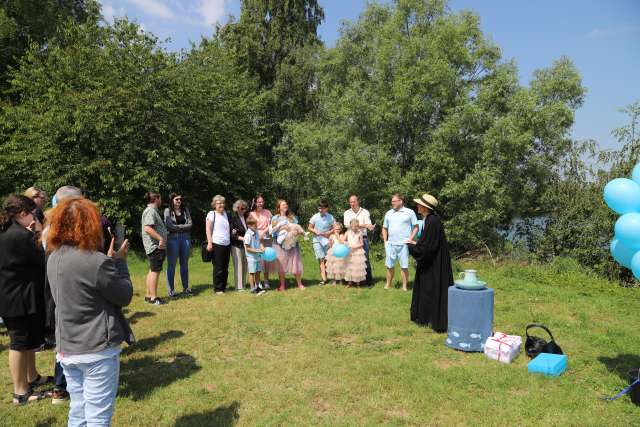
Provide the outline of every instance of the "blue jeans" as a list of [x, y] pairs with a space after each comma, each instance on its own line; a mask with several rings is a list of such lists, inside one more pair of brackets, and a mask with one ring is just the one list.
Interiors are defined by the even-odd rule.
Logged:
[[110, 426], [115, 404], [115, 398], [118, 390], [119, 370], [119, 355], [91, 363], [69, 364], [62, 363], [67, 382], [67, 390], [70, 395], [70, 402], [68, 427], [95, 427]]
[[55, 365], [54, 373], [54, 377], [55, 389], [59, 391], [63, 391], [66, 390], [67, 386], [66, 378], [65, 377], [62, 366], [61, 366], [60, 362], [56, 362]]
[[189, 258], [190, 242], [189, 235], [186, 233], [179, 233], [170, 235], [167, 241], [167, 285], [169, 291], [174, 291], [174, 279], [177, 260], [179, 259], [180, 265], [180, 274], [183, 290], [188, 289], [189, 285], [188, 262]]

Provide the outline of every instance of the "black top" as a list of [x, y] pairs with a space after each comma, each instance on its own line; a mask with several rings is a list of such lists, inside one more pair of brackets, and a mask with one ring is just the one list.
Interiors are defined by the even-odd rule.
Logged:
[[[243, 237], [247, 230], [240, 217], [237, 213], [234, 213], [230, 220], [231, 240], [231, 244], [236, 247], [241, 248], [243, 247], [243, 241], [239, 240], [238, 237]], [[246, 222], [246, 215], [245, 217], [245, 224]]]
[[0, 232], [0, 317], [16, 317], [39, 313], [44, 313], [44, 288], [45, 268], [44, 251], [35, 241], [36, 235], [22, 226], [14, 222], [5, 232]]
[[186, 219], [184, 213], [181, 211], [180, 215], [174, 212], [175, 220], [176, 224], [179, 225], [183, 225], [186, 223]]

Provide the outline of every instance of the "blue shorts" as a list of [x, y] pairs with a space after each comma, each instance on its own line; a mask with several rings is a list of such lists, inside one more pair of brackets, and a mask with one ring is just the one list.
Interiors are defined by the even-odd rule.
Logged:
[[257, 258], [253, 258], [247, 257], [247, 259], [248, 273], [253, 274], [253, 273], [257, 273], [262, 271], [262, 263], [260, 258], [256, 259]]
[[321, 243], [317, 242], [313, 242], [313, 247], [316, 259], [320, 260], [326, 258], [329, 247], [329, 245], [328, 244], [323, 246]]
[[409, 253], [408, 248], [406, 244], [394, 244], [388, 243], [385, 245], [385, 249], [386, 255], [385, 264], [387, 268], [393, 268], [398, 260], [402, 269], [408, 269], [409, 265]]

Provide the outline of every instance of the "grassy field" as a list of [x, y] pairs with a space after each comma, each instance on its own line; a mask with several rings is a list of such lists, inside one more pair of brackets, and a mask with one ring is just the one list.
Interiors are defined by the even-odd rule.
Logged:
[[[535, 320], [548, 325], [569, 357], [569, 370], [558, 378], [529, 375], [526, 369], [527, 359], [522, 353], [512, 365], [502, 365], [478, 353], [468, 354], [445, 348], [443, 336], [412, 324], [407, 317], [412, 293], [382, 289], [382, 261], [379, 252], [374, 256], [377, 285], [371, 290], [316, 285], [318, 274], [310, 246], [304, 246], [306, 291], [295, 290], [291, 279], [286, 293], [271, 292], [260, 297], [234, 291], [218, 297], [211, 292], [211, 266], [191, 259], [191, 278], [196, 295], [158, 307], [143, 303], [145, 264], [130, 259], [136, 296], [126, 312], [139, 343], [123, 351], [119, 392], [114, 418], [115, 426], [349, 425], [638, 425], [640, 410], [625, 397], [609, 404], [598, 398], [615, 393], [626, 384], [626, 370], [640, 366], [640, 344], [638, 310], [639, 289], [623, 288], [580, 271], [572, 262], [560, 260], [549, 266], [521, 266], [511, 262], [494, 267], [488, 263], [461, 264], [462, 268], [473, 265], [495, 290], [495, 331], [524, 335], [525, 324]], [[0, 426], [66, 425], [67, 405], [53, 407], [49, 400], [17, 408], [10, 406], [11, 383], [7, 365], [8, 336], [0, 336]], [[39, 353], [37, 363], [42, 373], [52, 374], [54, 353]], [[164, 278], [159, 286], [166, 295]]]

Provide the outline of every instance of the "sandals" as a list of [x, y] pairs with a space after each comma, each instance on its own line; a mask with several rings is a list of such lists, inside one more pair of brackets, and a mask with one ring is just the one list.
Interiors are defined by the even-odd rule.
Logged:
[[46, 393], [42, 392], [34, 392], [33, 390], [29, 390], [28, 392], [21, 395], [13, 393], [13, 400], [12, 404], [15, 406], [20, 406], [37, 401], [45, 399], [47, 397]]
[[29, 382], [28, 385], [30, 389], [36, 388], [36, 387], [49, 384], [53, 384], [54, 382], [54, 377], [52, 376], [46, 376], [44, 377], [39, 374], [38, 375], [34, 381]]

